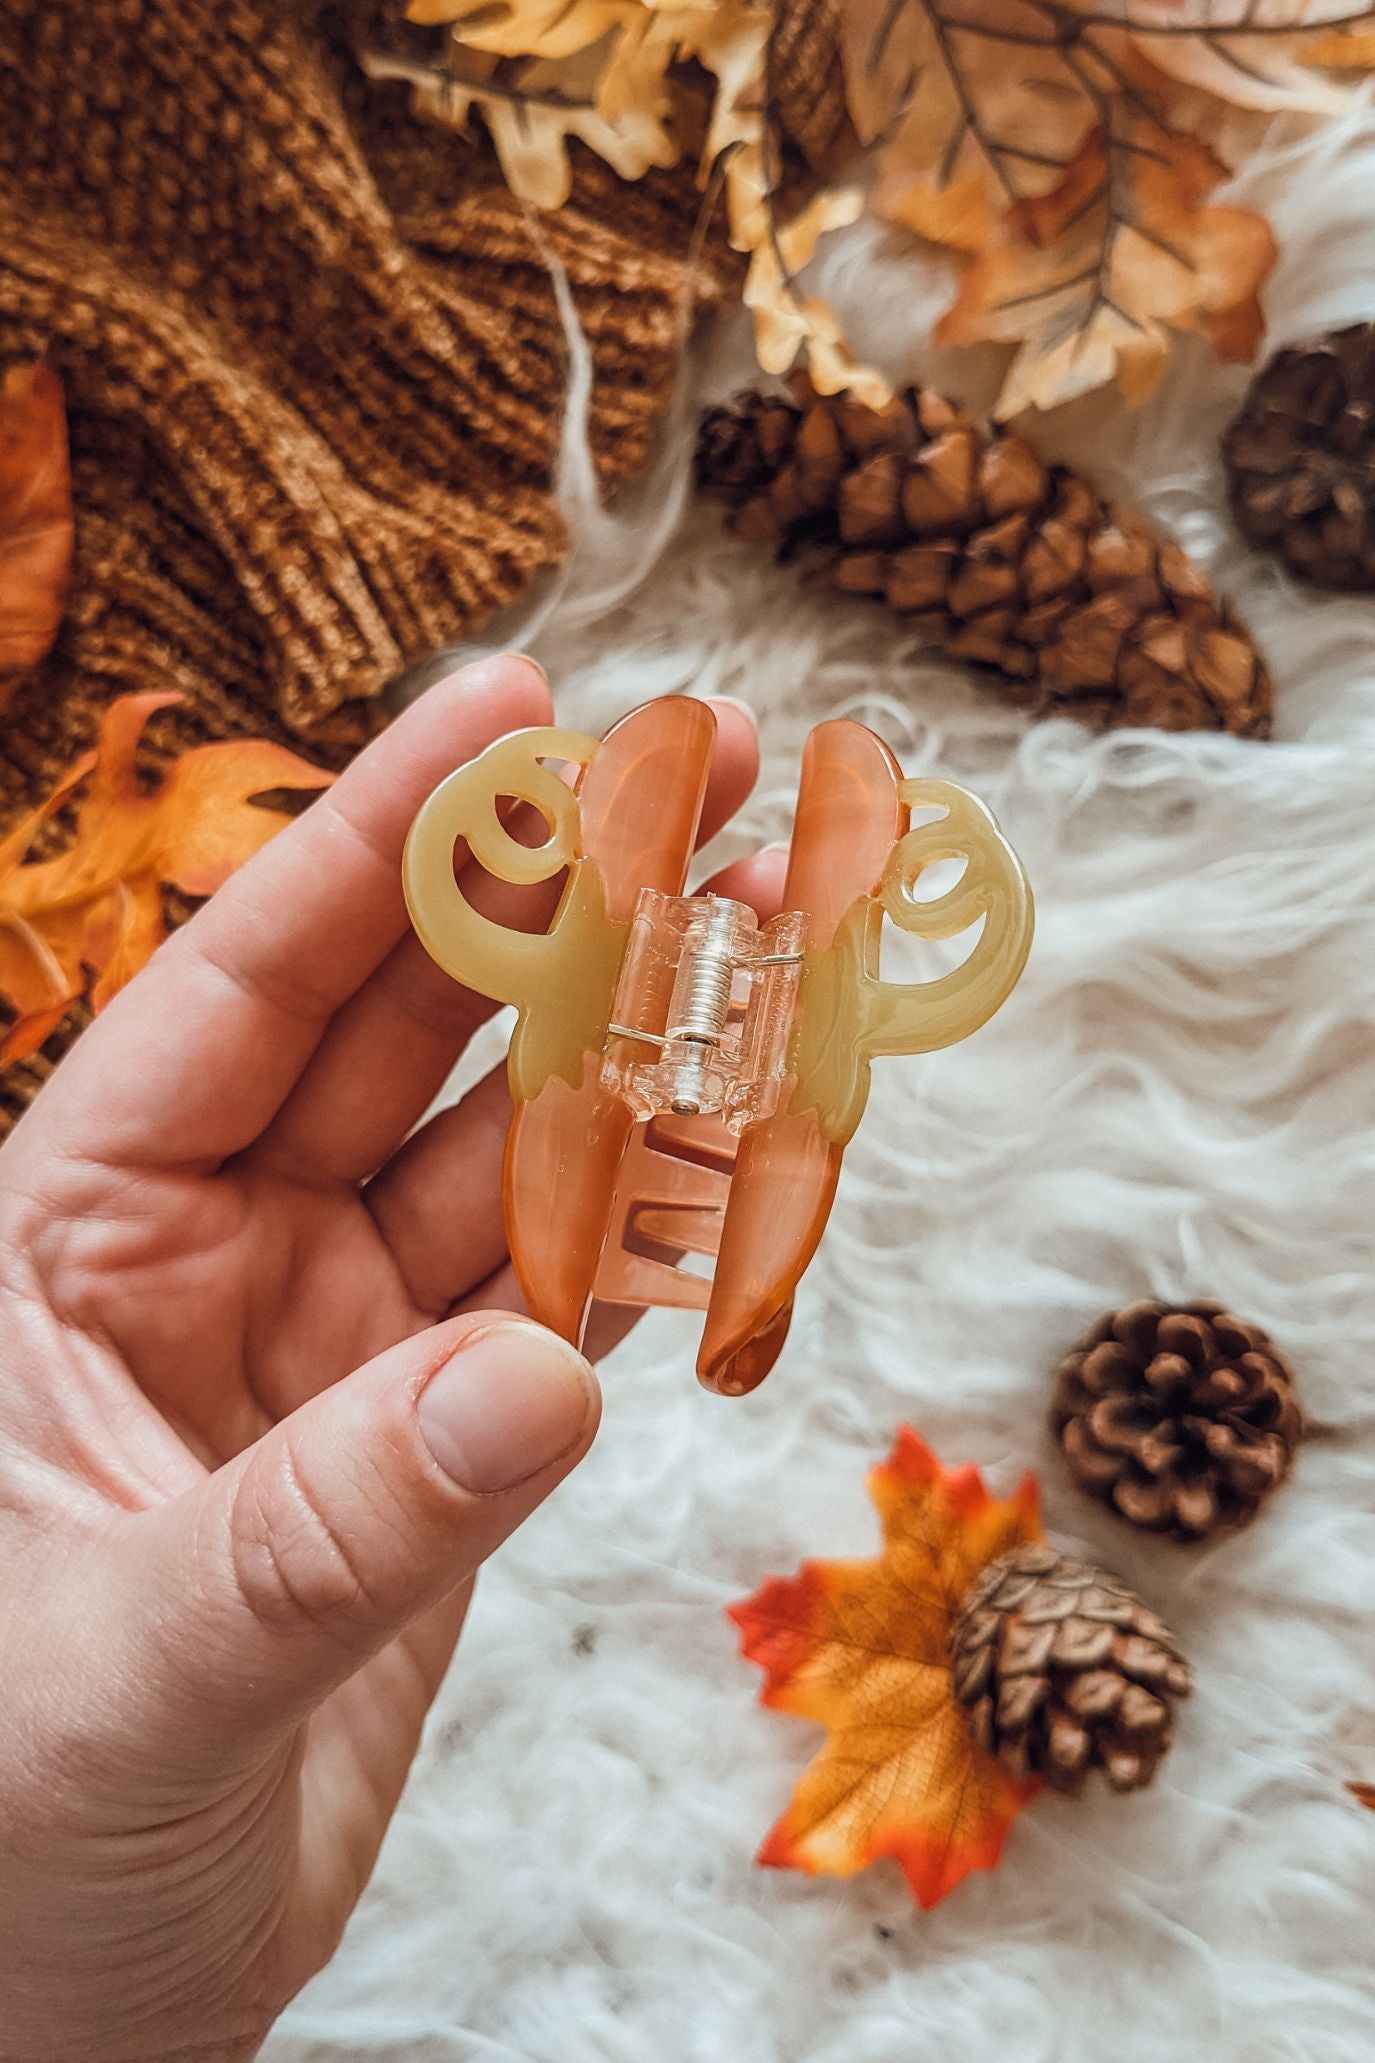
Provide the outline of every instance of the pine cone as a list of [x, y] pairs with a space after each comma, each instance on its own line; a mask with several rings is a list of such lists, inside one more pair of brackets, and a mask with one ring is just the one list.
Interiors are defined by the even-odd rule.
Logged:
[[1375, 325], [1365, 322], [1277, 353], [1252, 382], [1245, 404], [1225, 434], [1223, 446], [1234, 512], [1240, 528], [1250, 544], [1277, 552], [1295, 574], [1321, 588], [1364, 591], [1375, 588]]
[[968, 1712], [975, 1737], [1019, 1778], [1037, 1774], [1056, 1790], [1077, 1796], [1091, 1768], [1101, 1767], [1114, 1790], [1125, 1792], [1146, 1787], [1171, 1742], [1172, 1700], [1190, 1694], [1190, 1672], [1168, 1628], [1118, 1578], [1042, 1543], [1016, 1548], [988, 1565], [970, 1586], [952, 1633], [952, 1672], [956, 1696]]
[[1105, 1316], [1063, 1360], [1057, 1374], [1053, 1419], [1071, 1472], [1080, 1487], [1138, 1526], [1189, 1542], [1239, 1527], [1253, 1518], [1261, 1502], [1288, 1474], [1303, 1427], [1289, 1363], [1259, 1327], [1243, 1323], [1216, 1303], [1194, 1302], [1178, 1308], [1143, 1300]]
[[1015, 430], [985, 429], [931, 389], [910, 389], [876, 412], [843, 395], [822, 398], [804, 378], [794, 381], [795, 399], [749, 391], [705, 416], [698, 448], [698, 480], [733, 503], [736, 534], [775, 547], [782, 559], [806, 552], [845, 591], [881, 599], [954, 656], [998, 671], [1013, 702], [1102, 724], [1219, 729], [1257, 736], [1269, 730], [1272, 686], [1252, 639], [1176, 544], [1157, 537], [1140, 518], [1109, 506], [1085, 477], [1043, 460]]

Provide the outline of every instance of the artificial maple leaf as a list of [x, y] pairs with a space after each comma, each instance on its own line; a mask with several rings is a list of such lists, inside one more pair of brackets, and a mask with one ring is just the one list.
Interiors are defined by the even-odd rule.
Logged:
[[72, 500], [65, 414], [60, 380], [51, 368], [41, 363], [11, 366], [0, 383], [0, 703], [7, 684], [46, 655], [60, 626], [70, 579], [73, 542]]
[[[1219, 105], [1242, 143], [1276, 110], [1319, 117], [1357, 106], [1350, 76], [1375, 67], [1375, 10], [1354, 0], [841, 0], [832, 7], [851, 128], [876, 165], [867, 206], [881, 218], [950, 253], [965, 270], [939, 333], [942, 341], [1016, 346], [996, 413], [1056, 404], [1116, 376], [1132, 401], [1158, 381], [1176, 333], [1199, 332], [1227, 358], [1254, 357], [1263, 329], [1257, 292], [1274, 258], [1273, 238], [1259, 214], [1211, 198], [1236, 161], [1219, 155]], [[852, 220], [861, 186], [780, 199], [784, 156], [772, 53], [802, 0], [410, 0], [411, 20], [448, 28], [444, 63], [364, 51], [373, 75], [412, 79], [421, 111], [462, 128], [480, 114], [514, 190], [539, 207], [560, 206], [570, 191], [569, 139], [580, 139], [629, 179], [692, 154], [710, 196], [714, 167], [726, 186], [732, 246], [749, 256], [744, 298], [754, 317], [758, 360], [771, 373], [805, 360], [815, 387], [883, 406], [891, 386], [853, 351], [832, 308], [797, 281], [820, 233]]]
[[1349, 89], [1317, 74], [1314, 63], [1360, 69], [1369, 39], [1345, 33], [1369, 14], [1340, 0], [1138, 0], [1116, 7], [1079, 0], [850, 0], [841, 17], [851, 111], [862, 136], [883, 142], [874, 205], [880, 216], [951, 252], [966, 268], [936, 335], [942, 343], [998, 341], [1020, 345], [998, 400], [998, 415], [1054, 405], [1117, 375], [1130, 401], [1149, 393], [1165, 366], [1173, 331], [1202, 332], [1227, 359], [1253, 357], [1264, 329], [1257, 292], [1275, 258], [1274, 238], [1256, 213], [1207, 200], [1230, 169], [1198, 133], [1217, 130], [1217, 102], [1260, 116], [1282, 110], [1322, 116], [1353, 105]]
[[[182, 701], [176, 693], [153, 692], [119, 697], [105, 712], [96, 748], [77, 759], [47, 797], [0, 841], [0, 990], [14, 1014], [0, 1048], [0, 1065], [36, 1050], [87, 988], [96, 1011], [138, 970], [166, 935], [161, 890], [164, 883], [194, 897], [207, 897], [289, 820], [283, 812], [251, 804], [250, 798], [277, 789], [310, 790], [329, 786], [333, 776], [269, 741], [248, 739], [195, 747], [174, 760], [154, 787], [145, 788], [136, 772], [135, 755], [144, 727], [156, 711]], [[82, 788], [72, 840], [57, 856], [39, 861], [25, 859], [41, 826]]]
[[1213, 205], [1206, 198], [1226, 174], [1220, 162], [1198, 141], [1160, 130], [1148, 144], [1109, 143], [1093, 129], [1053, 191], [1004, 211], [960, 277], [956, 298], [936, 327], [938, 342], [1021, 341], [999, 400], [999, 415], [1012, 415], [1029, 405], [1054, 406], [1117, 376], [1129, 400], [1140, 400], [1155, 387], [1167, 363], [1171, 330], [1207, 334], [1222, 359], [1245, 360], [1253, 356], [1264, 329], [1257, 291], [1276, 255], [1269, 225], [1250, 211]]
[[1015, 1781], [1001, 1763], [977, 1745], [953, 1692], [948, 1655], [952, 1625], [970, 1581], [986, 1564], [1018, 1545], [1041, 1538], [1035, 1480], [1028, 1475], [1009, 1500], [993, 1499], [973, 1466], [947, 1471], [914, 1432], [902, 1427], [889, 1460], [871, 1472], [868, 1486], [883, 1523], [884, 1550], [877, 1560], [804, 1563], [796, 1577], [772, 1579], [728, 1613], [742, 1633], [742, 1654], [765, 1669], [762, 1703], [821, 1723], [828, 1738], [796, 1786], [791, 1802], [758, 1851], [760, 1863], [846, 1877], [882, 1856], [896, 1859], [920, 1905], [933, 1906], [971, 1871], [995, 1866], [1011, 1821], [1037, 1785]]
[[1351, 1779], [1345, 1786], [1358, 1803], [1370, 1810], [1375, 1810], [1375, 1784]]

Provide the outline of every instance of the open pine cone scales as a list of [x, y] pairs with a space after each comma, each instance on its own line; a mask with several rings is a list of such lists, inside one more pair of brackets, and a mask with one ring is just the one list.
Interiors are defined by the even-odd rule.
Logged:
[[1057, 1374], [1053, 1419], [1071, 1472], [1080, 1486], [1141, 1527], [1191, 1541], [1243, 1525], [1254, 1516], [1263, 1498], [1287, 1476], [1303, 1427], [1289, 1364], [1263, 1331], [1208, 1301], [1175, 1308], [1145, 1299], [1105, 1317], [1063, 1360]]
[[1057, 1790], [1076, 1796], [1092, 1768], [1101, 1767], [1114, 1790], [1129, 1791], [1146, 1786], [1171, 1741], [1172, 1701], [1190, 1693], [1190, 1673], [1167, 1627], [1118, 1578], [1038, 1543], [1013, 1550], [988, 1565], [970, 1587], [953, 1631], [952, 1668], [956, 1696], [968, 1713], [975, 1738], [1019, 1777], [1038, 1775]]
[[955, 657], [996, 670], [1014, 702], [1103, 724], [1222, 729], [1253, 736], [1269, 729], [1272, 688], [1251, 638], [1177, 545], [1157, 537], [1141, 519], [1107, 504], [1088, 480], [1062, 466], [1047, 464], [1015, 430], [986, 429], [931, 389], [910, 389], [876, 411], [845, 395], [821, 396], [799, 378], [792, 399], [750, 391], [705, 416], [699, 439], [698, 479], [733, 504], [736, 534], [825, 565], [836, 587], [883, 601]]

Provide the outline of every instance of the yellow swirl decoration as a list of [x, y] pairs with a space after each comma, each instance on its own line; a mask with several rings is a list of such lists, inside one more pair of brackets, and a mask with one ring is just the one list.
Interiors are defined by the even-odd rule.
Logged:
[[[832, 946], [806, 955], [793, 1053], [796, 1082], [793, 1111], [816, 1110], [824, 1136], [842, 1145], [853, 1134], [867, 1101], [871, 1061], [876, 1056], [927, 1052], [956, 1042], [980, 1027], [1005, 1000], [1024, 968], [1033, 930], [1032, 896], [1020, 863], [985, 806], [966, 790], [945, 781], [917, 779], [903, 782], [900, 796], [912, 809], [940, 808], [943, 816], [910, 831], [893, 846], [877, 895], [857, 901], [838, 927]], [[982, 920], [982, 931], [969, 957], [958, 967], [929, 982], [893, 985], [878, 976], [883, 913], [906, 932], [927, 940], [951, 939]], [[954, 859], [967, 862], [958, 881], [942, 895], [922, 901], [915, 892], [922, 875], [936, 862]]]
[[[624, 942], [624, 931], [607, 918], [600, 874], [591, 858], [580, 852], [578, 798], [544, 760], [588, 765], [599, 741], [574, 731], [550, 727], [517, 731], [499, 740], [440, 784], [418, 811], [403, 856], [403, 883], [411, 919], [425, 948], [450, 975], [478, 993], [515, 1007], [520, 1015], [509, 1053], [512, 1090], [517, 1100], [530, 1100], [556, 1074], [575, 1087], [581, 1082], [587, 1052], [602, 1049]], [[455, 846], [461, 838], [478, 864], [498, 879], [528, 887], [570, 870], [554, 921], [546, 933], [523, 933], [495, 923], [471, 905], [454, 875]], [[509, 834], [498, 813], [498, 799], [509, 797], [532, 804], [549, 824], [549, 838], [539, 847], [527, 847]]]

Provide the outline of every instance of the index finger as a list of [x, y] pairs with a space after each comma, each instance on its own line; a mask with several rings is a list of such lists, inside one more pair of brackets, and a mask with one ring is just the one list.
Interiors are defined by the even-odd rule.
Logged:
[[534, 662], [510, 654], [476, 661], [430, 689], [361, 754], [327, 793], [245, 865], [112, 1003], [64, 1061], [16, 1137], [41, 1134], [64, 1154], [125, 1165], [214, 1166], [255, 1139], [289, 1093], [334, 1014], [378, 966], [408, 927], [399, 867], [406, 834], [420, 804], [438, 781], [507, 731], [551, 720], [548, 682]]

